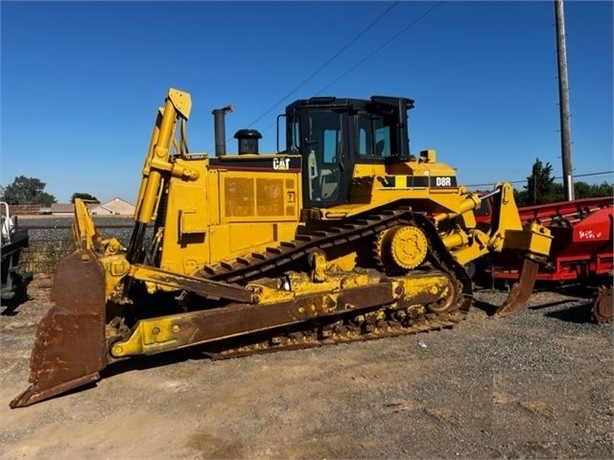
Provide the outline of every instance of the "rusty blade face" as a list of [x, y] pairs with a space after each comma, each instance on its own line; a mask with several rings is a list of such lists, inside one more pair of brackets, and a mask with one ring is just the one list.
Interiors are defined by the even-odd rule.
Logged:
[[539, 267], [539, 263], [531, 259], [526, 258], [524, 261], [520, 276], [519, 281], [513, 285], [506, 301], [499, 307], [497, 309], [494, 314], [495, 317], [504, 317], [523, 309], [532, 293], [536, 277]]
[[32, 385], [9, 404], [11, 408], [26, 406], [43, 400], [99, 379], [99, 371], [106, 367], [105, 316], [105, 281], [103, 269], [90, 251], [79, 251], [60, 261], [57, 267], [52, 290], [52, 299], [55, 304], [38, 325], [30, 363], [30, 376], [29, 380]]
[[612, 285], [608, 287], [601, 287], [594, 296], [591, 309], [592, 320], [598, 324], [605, 324], [613, 321], [614, 313], [614, 303], [613, 290]]

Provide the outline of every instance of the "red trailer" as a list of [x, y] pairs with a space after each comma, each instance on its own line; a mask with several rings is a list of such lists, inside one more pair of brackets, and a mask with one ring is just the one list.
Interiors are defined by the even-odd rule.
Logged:
[[[614, 197], [599, 197], [525, 207], [519, 209], [522, 222], [536, 221], [549, 228], [554, 238], [552, 244], [550, 256], [537, 275], [537, 281], [562, 283], [579, 282], [587, 282], [593, 284], [604, 284], [595, 295], [592, 309], [593, 319], [600, 323], [612, 321], [613, 310], [612, 279], [614, 272], [614, 246], [613, 242], [614, 214]], [[513, 258], [505, 254], [497, 254], [485, 268], [492, 280], [516, 280], [518, 276], [519, 262]], [[484, 213], [480, 220], [489, 219], [488, 213]]]

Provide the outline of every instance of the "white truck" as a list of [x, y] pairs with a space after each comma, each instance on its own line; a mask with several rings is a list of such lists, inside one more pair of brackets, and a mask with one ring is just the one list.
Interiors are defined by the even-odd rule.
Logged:
[[2, 305], [11, 306], [25, 299], [28, 284], [32, 278], [33, 275], [23, 270], [20, 260], [23, 249], [27, 248], [29, 243], [29, 237], [27, 229], [20, 229], [16, 224], [16, 219], [11, 217], [9, 205], [5, 202], [0, 202], [0, 244], [1, 266], [0, 270], [1, 286], [1, 297]]

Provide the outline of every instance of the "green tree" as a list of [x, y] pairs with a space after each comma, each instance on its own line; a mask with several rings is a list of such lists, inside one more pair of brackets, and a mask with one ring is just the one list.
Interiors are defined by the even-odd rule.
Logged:
[[584, 182], [580, 181], [574, 183], [574, 195], [576, 199], [586, 198], [601, 197], [611, 196], [614, 195], [614, 185], [609, 183], [605, 182], [599, 185], [594, 184], [590, 185]]
[[599, 197], [612, 196], [614, 195], [614, 183], [609, 183], [605, 181], [598, 185], [594, 185], [593, 193], [596, 193], [593, 196]]
[[57, 202], [56, 197], [43, 191], [46, 184], [37, 178], [27, 177], [22, 175], [15, 178], [13, 182], [5, 187], [4, 194], [4, 201], [11, 205], [26, 204], [36, 204], [47, 207], [51, 206], [51, 204]]
[[527, 196], [527, 191], [525, 186], [525, 190], [517, 190], [515, 187], [513, 190], [514, 195], [514, 199], [515, 201], [517, 206], [524, 206], [529, 205], [529, 202]]
[[533, 205], [548, 203], [563, 200], [563, 189], [562, 184], [555, 183], [555, 180], [552, 174], [552, 165], [549, 163], [544, 164], [537, 158], [532, 167], [531, 175], [527, 177], [527, 185], [524, 187], [526, 192], [526, 204]]
[[73, 203], [75, 202], [75, 199], [79, 198], [87, 202], [100, 204], [100, 202], [96, 197], [87, 193], [85, 193], [75, 192], [72, 196], [70, 202]]
[[591, 186], [588, 184], [584, 182], [579, 181], [574, 183], [574, 195], [576, 199], [584, 198], [588, 198], [591, 197]]

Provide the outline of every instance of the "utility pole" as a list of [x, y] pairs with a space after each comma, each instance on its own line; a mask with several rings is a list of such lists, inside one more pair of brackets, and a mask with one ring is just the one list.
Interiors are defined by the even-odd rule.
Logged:
[[558, 73], [559, 91], [560, 128], [561, 136], [562, 164], [565, 200], [570, 201], [574, 200], [574, 191], [571, 156], [571, 137], [568, 80], [566, 51], [565, 32], [563, 0], [554, 0], [556, 24], [557, 42]]

